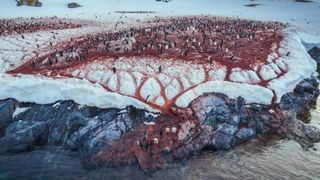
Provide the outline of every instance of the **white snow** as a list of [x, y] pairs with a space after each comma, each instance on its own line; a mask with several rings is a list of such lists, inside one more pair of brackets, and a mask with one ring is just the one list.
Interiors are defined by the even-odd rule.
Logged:
[[136, 86], [139, 87], [140, 86], [142, 81], [143, 81], [143, 74], [142, 74], [138, 72], [133, 72], [132, 74], [136, 82]]
[[203, 68], [201, 67], [193, 67], [191, 66], [188, 71], [187, 74], [186, 74], [193, 86], [194, 85], [198, 84], [204, 81], [205, 79], [205, 73]]
[[134, 80], [131, 75], [127, 72], [125, 71], [121, 71], [120, 74], [120, 87], [119, 89], [120, 93], [125, 94], [123, 95], [128, 95], [133, 96], [135, 94], [136, 90], [136, 89], [135, 85]]
[[236, 82], [251, 83], [253, 84], [261, 82], [255, 71], [251, 70], [243, 70], [239, 68], [233, 68], [230, 75], [230, 80]]
[[227, 71], [226, 67], [225, 67], [218, 69], [209, 71], [209, 79], [213, 81], [214, 80], [219, 80], [223, 81], [225, 78]]
[[22, 102], [34, 102], [40, 104], [46, 104], [55, 102], [58, 100], [74, 100], [76, 103], [103, 108], [108, 108], [112, 107], [121, 109], [126, 107], [130, 105], [133, 105], [138, 108], [149, 110], [154, 112], [155, 110], [146, 104], [135, 99], [130, 97], [124, 96], [114, 93], [108, 92], [101, 86], [97, 84], [93, 84], [85, 80], [74, 79], [68, 78], [55, 79], [47, 78], [40, 76], [23, 75], [19, 77], [13, 77], [9, 75], [1, 75], [0, 82], [0, 99], [10, 98], [14, 98]]
[[179, 107], [187, 107], [193, 100], [202, 95], [205, 93], [208, 93], [213, 92], [226, 94], [228, 97], [232, 98], [236, 98], [240, 96], [244, 98], [247, 103], [253, 103], [270, 104], [272, 100], [273, 96], [273, 95], [272, 91], [266, 88], [260, 86], [248, 84], [240, 83], [236, 83], [224, 81], [208, 81], [210, 82], [203, 83], [190, 90], [183, 94], [179, 97], [178, 98], [175, 104]]
[[[159, 84], [156, 79], [152, 78], [149, 78], [149, 79], [145, 81], [141, 88], [140, 93], [141, 97], [142, 97], [148, 101], [152, 100], [153, 99], [160, 94], [161, 89]], [[148, 100], [147, 98], [148, 96]]]
[[270, 63], [269, 66], [278, 74], [280, 74], [282, 72], [278, 66], [274, 63]]
[[30, 107], [23, 107], [21, 108], [16, 108], [12, 116], [13, 118], [22, 113], [30, 109]]
[[118, 82], [118, 78], [116, 74], [113, 74], [109, 80], [108, 83], [108, 87], [113, 91], [117, 91]]
[[161, 96], [160, 96], [156, 99], [155, 104], [159, 106], [163, 106], [165, 103], [165, 101], [163, 97]]
[[178, 79], [173, 79], [171, 83], [166, 87], [165, 91], [166, 97], [170, 100], [174, 98], [175, 96], [179, 94], [180, 90], [180, 85], [178, 81], [176, 80]]
[[164, 86], [168, 86], [170, 82], [170, 77], [162, 73], [161, 73], [157, 75], [157, 77], [159, 80], [163, 85]]
[[189, 81], [189, 80], [182, 76], [180, 79], [182, 83], [183, 87], [184, 91], [185, 90], [191, 87], [191, 85]]
[[59, 102], [56, 103], [52, 105], [53, 108], [57, 108], [62, 104]]
[[260, 72], [261, 77], [265, 80], [269, 80], [273, 79], [277, 77], [277, 75], [274, 69], [269, 65], [262, 65]]

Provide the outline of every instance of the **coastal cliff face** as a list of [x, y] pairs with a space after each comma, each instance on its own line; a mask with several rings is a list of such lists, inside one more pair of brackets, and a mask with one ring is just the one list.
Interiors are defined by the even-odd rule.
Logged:
[[[313, 143], [320, 142], [320, 130], [295, 118], [312, 108], [319, 94], [319, 80], [315, 77], [310, 79], [306, 79], [299, 83], [293, 91], [283, 96], [279, 104], [268, 105], [254, 104], [246, 104], [243, 98], [231, 99], [220, 93], [208, 93], [196, 99], [186, 108], [171, 108], [172, 113], [168, 115], [156, 114], [130, 106], [124, 109], [109, 108], [105, 109], [80, 105], [72, 101], [60, 101], [53, 104], [42, 105], [31, 103], [22, 103], [12, 99], [0, 100], [0, 153], [30, 151], [36, 147], [46, 145], [53, 145], [62, 146], [69, 150], [81, 152], [84, 163], [90, 167], [103, 166], [115, 166], [131, 164], [138, 164], [143, 170], [152, 170], [165, 167], [171, 162], [188, 157], [199, 152], [204, 148], [209, 148], [215, 150], [228, 150], [238, 144], [258, 136], [262, 136], [271, 133], [295, 140], [306, 148], [312, 147]], [[313, 48], [309, 53], [319, 64], [319, 49]]]

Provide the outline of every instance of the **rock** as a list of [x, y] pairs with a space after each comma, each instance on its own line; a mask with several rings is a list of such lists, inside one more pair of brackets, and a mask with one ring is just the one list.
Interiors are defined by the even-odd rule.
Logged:
[[240, 115], [236, 115], [232, 116], [230, 124], [236, 126], [238, 126], [239, 122], [240, 124], [241, 119], [245, 119], [240, 117], [242, 116]]
[[74, 112], [67, 116], [63, 119], [53, 119], [47, 122], [49, 123], [50, 129], [48, 132], [47, 142], [50, 144], [57, 145], [64, 145], [68, 140], [68, 139], [72, 133], [78, 131], [81, 127], [86, 125], [90, 119], [85, 117], [81, 113], [77, 112]]
[[42, 5], [42, 3], [40, 1], [36, 0], [17, 0], [17, 5], [16, 3], [17, 6], [26, 5], [30, 6], [41, 7]]
[[294, 92], [288, 93], [283, 96], [279, 104], [280, 108], [283, 110], [289, 111], [293, 113], [297, 113], [302, 110], [315, 99], [319, 96], [319, 92], [318, 87], [319, 84], [316, 78], [312, 79], [306, 79], [299, 83], [295, 89], [294, 88]]
[[74, 3], [68, 3], [68, 8], [76, 8], [81, 7], [81, 5], [77, 3], [73, 2]]
[[42, 3], [40, 1], [36, 1], [35, 3], [35, 7], [42, 7]]
[[218, 127], [217, 131], [218, 129], [218, 131], [228, 135], [232, 136], [238, 131], [237, 127], [229, 124], [223, 123], [224, 124], [219, 124]]
[[300, 110], [305, 102], [304, 101], [302, 97], [294, 93], [290, 93], [286, 94], [282, 97], [280, 102], [279, 105], [281, 109], [286, 110], [294, 111], [296, 112]]
[[18, 103], [18, 102], [12, 99], [7, 99], [9, 100], [0, 101], [0, 137], [2, 136], [6, 128], [13, 120], [13, 114], [15, 110]]
[[46, 129], [46, 125], [44, 122], [36, 121], [18, 121], [11, 124], [10, 124], [6, 130], [5, 135], [4, 137], [0, 139], [0, 149], [3, 150], [11, 152], [21, 152], [29, 149], [35, 146], [39, 141], [41, 137], [41, 136]]
[[320, 64], [320, 48], [316, 47], [312, 48], [312, 49], [308, 51], [309, 55], [319, 64]]
[[320, 48], [316, 47], [312, 48], [312, 49], [308, 51], [309, 55], [317, 62], [317, 67], [318, 65], [317, 70], [319, 74], [320, 72]]
[[230, 135], [228, 135], [219, 131], [216, 131], [213, 135], [212, 137], [211, 146], [217, 150], [227, 150], [231, 149], [234, 145], [234, 137]]
[[236, 135], [236, 140], [241, 142], [244, 141], [245, 141], [255, 136], [255, 131], [253, 129], [249, 128], [242, 128], [241, 130], [240, 128]]
[[303, 123], [302, 121], [298, 120], [291, 114], [286, 114], [285, 116], [281, 117], [283, 119], [283, 123], [281, 127], [281, 128], [278, 129], [278, 133], [283, 136], [296, 141], [303, 147], [308, 148], [313, 147], [314, 143], [320, 142], [320, 129], [319, 129], [314, 126], [307, 124]]
[[294, 92], [299, 93], [297, 94], [304, 95], [306, 93], [315, 94], [316, 90], [317, 92], [317, 88], [318, 82], [313, 79], [307, 79], [303, 81], [298, 84], [294, 90]]
[[311, 142], [316, 143], [320, 141], [320, 129], [316, 128], [316, 127], [311, 125], [305, 124], [303, 130], [304, 134], [306, 135], [307, 139], [309, 139]]
[[251, 111], [258, 112], [264, 111], [262, 110], [266, 107], [265, 106], [260, 104], [252, 103], [253, 104], [249, 104], [247, 108]]

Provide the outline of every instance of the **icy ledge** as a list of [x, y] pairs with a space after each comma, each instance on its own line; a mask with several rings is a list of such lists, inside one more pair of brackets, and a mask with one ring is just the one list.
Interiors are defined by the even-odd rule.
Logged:
[[33, 102], [39, 104], [44, 104], [53, 103], [59, 100], [73, 100], [78, 103], [84, 105], [93, 106], [101, 108], [116, 108], [121, 109], [125, 108], [130, 105], [132, 105], [138, 108], [147, 110], [155, 112], [155, 110], [146, 104], [133, 98], [106, 91], [103, 87], [98, 84], [93, 84], [86, 80], [75, 79], [73, 78], [68, 79], [64, 78], [58, 79], [53, 79], [40, 76], [22, 75], [18, 77], [14, 77], [10, 75], [0, 75], [0, 99], [14, 98], [21, 102]]

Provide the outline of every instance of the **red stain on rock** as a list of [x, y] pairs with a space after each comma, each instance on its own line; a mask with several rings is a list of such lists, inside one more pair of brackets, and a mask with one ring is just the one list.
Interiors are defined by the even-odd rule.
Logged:
[[[183, 141], [186, 139], [181, 139], [181, 126], [185, 123], [192, 124], [192, 128], [187, 132], [190, 139], [194, 138], [201, 132], [200, 123], [198, 120], [190, 118], [185, 118], [185, 116], [171, 115], [161, 115], [155, 122], [155, 124], [142, 124], [130, 132], [125, 134], [118, 140], [111, 144], [107, 151], [98, 152], [91, 160], [94, 162], [107, 163], [112, 166], [118, 166], [124, 164], [131, 164], [138, 163], [141, 168], [150, 170], [161, 168], [164, 163], [171, 159], [174, 155], [186, 142]], [[171, 157], [166, 157], [167, 155]]]

